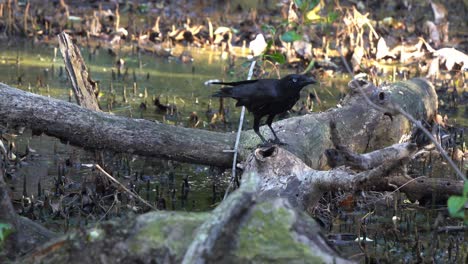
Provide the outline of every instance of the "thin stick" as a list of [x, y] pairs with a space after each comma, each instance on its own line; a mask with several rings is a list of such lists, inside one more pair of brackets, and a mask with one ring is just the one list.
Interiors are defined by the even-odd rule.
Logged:
[[107, 177], [112, 181], [115, 183], [125, 191], [135, 198], [137, 199], [154, 210], [157, 210], [154, 206], [149, 203], [138, 195], [134, 193], [121, 183], [103, 169], [100, 165], [96, 164], [94, 164], [94, 167], [104, 174]]
[[[223, 200], [225, 200], [236, 178], [236, 170], [238, 151], [238, 147], [242, 130], [243, 122], [244, 122], [245, 110], [245, 106], [242, 106], [239, 124], [234, 148], [233, 152], [234, 152], [232, 168], [232, 172], [230, 182], [226, 190]], [[247, 80], [249, 80], [252, 78], [253, 72], [256, 63], [255, 59], [251, 64], [248, 74]]]

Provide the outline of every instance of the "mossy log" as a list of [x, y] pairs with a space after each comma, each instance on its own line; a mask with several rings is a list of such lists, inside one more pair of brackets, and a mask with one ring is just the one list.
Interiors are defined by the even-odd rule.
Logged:
[[[74, 104], [22, 91], [0, 83], [0, 124], [14, 126], [25, 126], [32, 129], [34, 133], [44, 133], [75, 145], [91, 149], [103, 149], [192, 163], [206, 164], [221, 167], [230, 167], [232, 162], [232, 153], [225, 151], [233, 148], [235, 139], [234, 134], [173, 126], [147, 120], [127, 118], [89, 110]], [[351, 94], [349, 99], [340, 107], [324, 112], [289, 118], [274, 123], [273, 126], [281, 140], [287, 143], [286, 148], [314, 169], [324, 169], [326, 165], [324, 153], [326, 149], [333, 148], [331, 124], [336, 127], [336, 136], [354, 151], [365, 152], [381, 148], [397, 142], [412, 127], [404, 117], [396, 116], [392, 119], [369, 107], [359, 94]], [[399, 105], [406, 111], [417, 119], [428, 120], [434, 117], [437, 109], [437, 97], [431, 84], [421, 78], [407, 81], [394, 83], [380, 87], [364, 87], [366, 93], [378, 102], [382, 97]], [[240, 146], [240, 161], [243, 161], [260, 142], [259, 137], [251, 130], [242, 132]], [[262, 134], [271, 136], [268, 128], [262, 127]]]
[[[18, 261], [20, 263], [67, 263], [72, 264], [77, 263], [181, 263], [185, 252], [195, 238], [197, 227], [201, 226], [209, 217], [209, 213], [159, 212], [151, 212], [123, 222], [106, 222], [85, 231], [72, 233], [48, 243], [43, 246], [35, 252]], [[234, 223], [236, 232], [224, 235], [229, 236], [230, 240], [217, 241], [213, 254], [218, 257], [214, 259], [207, 259], [205, 263], [337, 263], [350, 263], [336, 254], [326, 243], [325, 239], [318, 232], [319, 228], [313, 220], [304, 213], [299, 212], [282, 199], [275, 200], [256, 204]], [[188, 260], [188, 263], [201, 263], [193, 261]]]
[[368, 155], [370, 164], [376, 164], [373, 160], [380, 160], [382, 155], [388, 157], [384, 163], [358, 174], [342, 168], [325, 171], [312, 170], [290, 152], [275, 146], [258, 149], [247, 158], [240, 188], [233, 193], [210, 213], [160, 212], [152, 212], [119, 223], [113, 222], [104, 223], [88, 230], [72, 233], [48, 243], [22, 259], [20, 263], [60, 263], [64, 262], [77, 263], [115, 262], [124, 263], [263, 263], [351, 263], [341, 257], [327, 242], [316, 223], [301, 208], [319, 199], [324, 191], [332, 189], [353, 190], [365, 183], [377, 181], [390, 176], [393, 168], [398, 168], [402, 160], [412, 155], [416, 149], [413, 144], [405, 143], [395, 145]]
[[[332, 189], [353, 190], [363, 183], [385, 177], [403, 159], [407, 159], [416, 148], [411, 144], [400, 144], [368, 154], [356, 159], [365, 161], [365, 167], [368, 171], [357, 173], [341, 168], [328, 171], [316, 171], [303, 161], [319, 167], [325, 151], [315, 153], [292, 139], [296, 137], [312, 142], [311, 138], [330, 137], [315, 144], [319, 147], [333, 146], [333, 137], [341, 142], [354, 143], [347, 146], [361, 151], [380, 147], [400, 137], [407, 129], [386, 127], [388, 134], [384, 132], [383, 124], [392, 125], [399, 122], [408, 126], [403, 119], [397, 117], [392, 120], [368, 108], [356, 97], [350, 97], [346, 106], [323, 113], [288, 119], [275, 123], [281, 134], [293, 142], [285, 147], [289, 150], [274, 146], [255, 150], [245, 161], [241, 188], [231, 195], [211, 213], [180, 213], [152, 212], [122, 223], [108, 222], [86, 231], [76, 232], [48, 243], [22, 259], [22, 264], [40, 261], [44, 263], [71, 262], [132, 262], [145, 263], [158, 262], [177, 263], [182, 261], [186, 263], [250, 263], [254, 262], [347, 263], [327, 244], [315, 222], [300, 209], [314, 205], [325, 191]], [[405, 94], [398, 89], [427, 89], [412, 92], [417, 97], [425, 99], [416, 107], [406, 110], [420, 119], [431, 118], [435, 112], [433, 101], [436, 97], [432, 87], [425, 81], [416, 80], [389, 86], [382, 90], [373, 87], [365, 91], [373, 98], [393, 98], [394, 94]], [[146, 128], [153, 126], [165, 129], [165, 125], [145, 121], [112, 116], [101, 113], [90, 112], [78, 107], [78, 111], [92, 115], [85, 123], [97, 124], [95, 118], [100, 118], [117, 123], [117, 129], [122, 129], [120, 122], [142, 122]], [[221, 141], [217, 146], [227, 145], [228, 139], [232, 137], [228, 134], [199, 131], [203, 136], [218, 135]], [[243, 145], [258, 144], [256, 136], [248, 130], [243, 136]], [[382, 134], [378, 137], [365, 128], [373, 123], [374, 130], [380, 128]], [[176, 144], [192, 144], [188, 138], [178, 138]], [[350, 119], [363, 125], [359, 131], [349, 123]], [[172, 127], [176, 134], [194, 130]], [[365, 117], [357, 118], [351, 111], [362, 113]], [[208, 145], [200, 155], [210, 151], [214, 147]], [[123, 127], [128, 131], [138, 127]], [[314, 130], [320, 123], [319, 134]], [[170, 147], [174, 148], [174, 143], [167, 141]], [[41, 122], [51, 122], [49, 117]], [[162, 132], [157, 137], [168, 136]], [[186, 156], [188, 150], [180, 149]], [[249, 148], [243, 148], [243, 156]], [[65, 104], [71, 109], [75, 105]], [[420, 108], [421, 112], [410, 111]], [[194, 132], [193, 137], [200, 139]], [[340, 111], [348, 107], [347, 112]], [[214, 153], [208, 153], [205, 159]], [[298, 158], [297, 153], [303, 154]], [[61, 101], [50, 100], [57, 103]]]
[[[256, 172], [258, 158], [253, 155], [249, 159], [249, 169], [243, 174], [241, 187], [233, 193], [211, 213], [153, 212], [141, 215], [134, 219], [121, 222], [107, 222], [87, 230], [72, 233], [45, 244], [20, 260], [21, 263], [101, 263], [262, 263], [352, 263], [340, 257], [321, 233], [320, 228], [310, 216], [289, 203], [287, 199], [280, 198], [266, 199], [259, 190], [266, 176]], [[287, 153], [285, 158], [292, 158], [293, 154]], [[271, 160], [266, 163], [276, 162]]]

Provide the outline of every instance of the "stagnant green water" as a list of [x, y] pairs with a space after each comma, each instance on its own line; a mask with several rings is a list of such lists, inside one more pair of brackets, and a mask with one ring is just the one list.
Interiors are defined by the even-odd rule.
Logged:
[[[241, 56], [233, 63], [221, 58], [219, 51], [186, 48], [193, 58], [193, 62], [183, 63], [179, 56], [183, 49], [175, 48], [171, 57], [158, 57], [152, 54], [122, 53], [128, 73], [126, 77], [117, 77], [116, 58], [103, 49], [90, 52], [84, 48], [82, 52], [94, 80], [100, 81], [100, 100], [102, 108], [106, 110], [111, 97], [116, 98], [111, 111], [115, 114], [150, 119], [177, 125], [188, 126], [188, 118], [191, 112], [196, 111], [200, 119], [199, 129], [236, 130], [240, 110], [236, 108], [232, 100], [226, 103], [230, 113], [227, 118], [228, 124], [211, 124], [206, 113], [208, 109], [218, 110], [219, 102], [209, 96], [220, 87], [203, 85], [206, 80], [215, 79], [228, 81], [245, 79], [250, 63]], [[154, 203], [157, 196], [165, 198], [168, 209], [194, 211], [209, 210], [222, 200], [229, 175], [223, 174], [218, 170], [204, 166], [171, 162], [125, 154], [106, 153], [107, 161], [115, 165], [112, 173], [125, 183], [133, 182], [142, 197]], [[441, 235], [427, 231], [440, 210], [423, 208], [420, 213], [414, 208], [389, 211], [387, 206], [380, 205], [373, 208], [355, 208], [353, 212], [342, 212], [343, 217], [335, 219], [333, 232], [358, 235], [363, 217], [371, 211], [376, 212], [364, 222], [367, 226], [367, 237], [375, 241], [367, 243], [368, 254], [384, 259], [418, 260], [412, 249], [417, 246], [423, 254], [434, 254], [436, 258], [446, 254], [441, 248], [455, 247], [463, 243], [459, 236]], [[17, 151], [23, 153], [28, 145], [34, 152], [18, 168], [10, 181], [14, 189], [14, 198], [19, 201], [23, 194], [38, 197], [38, 182], [42, 191], [52, 192], [58, 174], [65, 174], [71, 191], [75, 182], [77, 192], [81, 192], [81, 184], [94, 183], [93, 173], [89, 167], [81, 165], [94, 163], [94, 154], [60, 142], [56, 139], [46, 136], [32, 136], [27, 130], [15, 138]], [[0, 52], [0, 81], [21, 89], [69, 101], [70, 90], [59, 49], [48, 45], [33, 45], [27, 41], [19, 41], [8, 44], [3, 43]], [[314, 111], [326, 110], [338, 102], [340, 91], [329, 87], [344, 87], [347, 77], [335, 78], [334, 83], [329, 80], [322, 80], [321, 86], [311, 86], [304, 89], [301, 100], [305, 100], [309, 93], [317, 93], [322, 105], [315, 104]], [[151, 100], [158, 95], [163, 103], [175, 104], [180, 114], [176, 117], [157, 112]], [[361, 250], [355, 242], [351, 241], [341, 247], [348, 257], [354, 255], [358, 259], [362, 258]], [[62, 219], [50, 219], [45, 225], [60, 232], [66, 229]], [[73, 227], [100, 220], [71, 217], [68, 224]], [[181, 201], [181, 191], [184, 177], [188, 180], [190, 190], [187, 201]], [[442, 245], [438, 248], [431, 248], [431, 239], [434, 235]], [[390, 221], [394, 214], [406, 221], [402, 223]], [[251, 128], [251, 118], [248, 114], [245, 127]], [[146, 103], [147, 108], [144, 112], [140, 108], [140, 103]], [[274, 79], [276, 75], [272, 69], [266, 68]], [[415, 245], [417, 235], [422, 241], [419, 245]], [[123, 92], [126, 88], [127, 102], [124, 102]], [[113, 217], [117, 213], [110, 211], [108, 216]], [[398, 239], [398, 234], [405, 234], [404, 238]], [[293, 72], [283, 69], [282, 74]], [[114, 95], [110, 92], [112, 83]], [[138, 86], [134, 92], [134, 82]], [[111, 75], [113, 69], [116, 79]]]

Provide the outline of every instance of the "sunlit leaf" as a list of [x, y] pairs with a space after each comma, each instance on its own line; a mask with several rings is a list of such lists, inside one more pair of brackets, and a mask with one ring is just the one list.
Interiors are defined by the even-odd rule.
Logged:
[[277, 53], [269, 54], [265, 54], [264, 57], [266, 59], [280, 64], [284, 64], [286, 61], [286, 60], [285, 56], [281, 53], [275, 52]]
[[294, 31], [288, 31], [281, 35], [281, 39], [286, 42], [292, 42], [303, 39], [302, 38], [301, 35]]
[[464, 197], [468, 198], [468, 181], [465, 181], [464, 185], [463, 194]]
[[320, 20], [321, 18], [322, 17], [315, 12], [313, 11], [315, 10], [312, 10], [308, 12], [307, 11], [306, 18], [311, 21]]
[[221, 26], [217, 28], [214, 32], [215, 35], [220, 34], [224, 34], [232, 30], [230, 29], [232, 28]]
[[68, 18], [69, 21], [77, 21], [78, 22], [82, 20], [82, 18], [77, 16], [71, 16], [71, 14]]
[[[316, 20], [320, 20], [322, 17], [318, 14], [325, 5], [324, 1], [322, 0], [318, 1], [317, 0], [317, 4], [311, 10], [306, 13], [306, 19], [312, 21]], [[313, 6], [312, 4], [311, 6]]]

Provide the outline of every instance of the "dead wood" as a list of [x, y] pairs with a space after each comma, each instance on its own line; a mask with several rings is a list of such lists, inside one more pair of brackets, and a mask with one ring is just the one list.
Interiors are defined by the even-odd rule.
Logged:
[[63, 32], [58, 35], [60, 48], [64, 61], [66, 70], [70, 81], [71, 81], [76, 100], [78, 104], [85, 108], [96, 111], [100, 111], [99, 105], [96, 96], [98, 89], [96, 82], [92, 81], [83, 58], [79, 49], [72, 41], [69, 35]]
[[[235, 263], [266, 262], [273, 259], [285, 262], [301, 259], [308, 263], [347, 263], [327, 244], [318, 227], [311, 218], [297, 209], [309, 206], [320, 197], [323, 192], [331, 189], [352, 190], [360, 183], [386, 176], [381, 172], [390, 171], [393, 165], [398, 164], [405, 155], [397, 155], [372, 170], [358, 173], [341, 168], [328, 171], [313, 170], [291, 153], [276, 146], [258, 149], [247, 158], [241, 186], [211, 213], [182, 213], [154, 212], [141, 215], [127, 223], [106, 223], [89, 230], [72, 234], [75, 239], [62, 238], [49, 243], [23, 259], [23, 263], [37, 262], [52, 263], [64, 261], [95, 262], [104, 258], [109, 262], [132, 262], [151, 263], [151, 261], [176, 263], [184, 260], [185, 263]], [[410, 143], [397, 146], [401, 151], [410, 155], [415, 149]], [[279, 249], [272, 252], [271, 247]], [[295, 250], [300, 245], [301, 251]]]
[[387, 191], [394, 191], [398, 188], [399, 191], [405, 193], [411, 202], [418, 201], [422, 204], [438, 201], [445, 202], [451, 195], [461, 195], [463, 192], [464, 181], [445, 178], [433, 178], [425, 176], [420, 176], [413, 178], [406, 175], [396, 175], [391, 177], [371, 182], [360, 188], [364, 190]]
[[[267, 147], [258, 149], [248, 157], [245, 164], [241, 187], [223, 202], [211, 213], [182, 213], [154, 212], [141, 215], [127, 223], [105, 223], [86, 231], [73, 233], [71, 241], [68, 236], [49, 243], [23, 259], [21, 263], [31, 263], [39, 261], [46, 263], [54, 263], [64, 261], [75, 263], [87, 262], [92, 263], [104, 259], [109, 262], [137, 262], [142, 263], [161, 262], [178, 263], [182, 261], [186, 263], [234, 263], [267, 262], [271, 260], [286, 262], [302, 259], [307, 263], [347, 263], [348, 261], [340, 258], [334, 250], [328, 246], [318, 227], [313, 220], [299, 209], [314, 205], [326, 190], [355, 190], [366, 183], [391, 177], [393, 170], [416, 151], [413, 144], [406, 143], [393, 146], [395, 150], [383, 149], [380, 154], [375, 152], [369, 157], [378, 157], [387, 153], [395, 152], [400, 154], [388, 156], [384, 163], [367, 171], [356, 173], [343, 167], [325, 171], [319, 171], [312, 169], [290, 152], [276, 146]], [[279, 249], [272, 251], [271, 247]]]
[[327, 158], [328, 162], [331, 167], [348, 166], [356, 170], [369, 170], [374, 168], [389, 160], [401, 159], [408, 158], [410, 153], [414, 152], [416, 149], [416, 145], [400, 144], [396, 144], [386, 148], [380, 149], [372, 152], [361, 154], [356, 153], [350, 150], [348, 147], [340, 145], [335, 148], [337, 149], [330, 149], [326, 151]]
[[[104, 149], [193, 163], [205, 164], [222, 167], [230, 167], [233, 155], [224, 151], [233, 148], [235, 138], [233, 134], [191, 129], [145, 120], [121, 117], [99, 112], [87, 110], [74, 104], [29, 93], [0, 84], [0, 123], [4, 125], [29, 127], [35, 133], [45, 133], [75, 145], [91, 149]], [[357, 94], [351, 94], [349, 99], [341, 108], [335, 108], [325, 112], [290, 118], [272, 124], [280, 139], [288, 144], [285, 148], [304, 161], [307, 165], [317, 169], [326, 168], [325, 150], [333, 147], [332, 137], [339, 137], [352, 151], [365, 152], [384, 147], [397, 142], [404, 134], [409, 132], [411, 126], [406, 119], [396, 115], [393, 120], [379, 112], [369, 108], [362, 98]], [[376, 101], [384, 97], [386, 101], [392, 100], [416, 118], [426, 120], [430, 119], [435, 115], [437, 106], [437, 97], [431, 84], [420, 79], [399, 82], [378, 87], [368, 87], [366, 93], [373, 95]], [[242, 132], [240, 146], [240, 161], [243, 161], [260, 142], [253, 130]], [[269, 130], [262, 127], [262, 133], [271, 136]], [[331, 124], [334, 124], [335, 136], [331, 132]]]
[[[390, 175], [393, 169], [400, 167], [402, 160], [406, 159], [417, 150], [412, 143], [405, 143], [393, 146], [395, 152], [400, 152], [399, 155], [387, 156], [386, 160], [378, 166], [374, 167], [369, 170], [357, 173], [345, 167], [340, 167], [327, 171], [321, 171], [315, 170], [309, 167], [301, 160], [291, 153], [283, 149], [276, 147], [263, 148], [255, 150], [255, 162], [249, 162], [245, 169], [244, 173], [255, 172], [261, 177], [261, 185], [258, 196], [262, 199], [270, 199], [276, 197], [281, 197], [286, 198], [291, 205], [303, 209], [315, 206], [322, 196], [324, 192], [333, 190], [352, 191], [356, 190], [366, 182], [380, 181]], [[380, 151], [382, 156], [389, 152], [390, 147]], [[371, 156], [380, 156], [377, 152]]]
[[211, 263], [252, 263], [277, 261], [282, 263], [300, 260], [303, 263], [352, 263], [340, 257], [336, 251], [328, 245], [326, 240], [321, 234], [320, 227], [308, 216], [280, 196], [266, 199], [260, 190], [266, 176], [256, 169], [265, 169], [265, 164], [273, 165], [279, 158], [298, 159], [288, 152], [273, 146], [272, 150], [265, 148], [263, 154], [256, 153], [249, 157], [240, 189], [236, 190], [211, 213], [153, 212], [138, 216], [137, 218], [123, 223], [110, 222], [101, 224], [89, 230], [73, 233], [44, 245], [21, 260], [21, 263], [76, 263], [116, 262], [127, 263]]
[[[328, 262], [341, 261], [326, 244], [310, 220], [295, 210], [315, 205], [325, 191], [332, 189], [352, 190], [360, 183], [386, 175], [404, 155], [390, 155], [384, 164], [369, 171], [358, 173], [342, 168], [326, 171], [317, 171], [313, 169], [326, 167], [325, 150], [334, 146], [337, 138], [353, 150], [366, 151], [382, 147], [396, 141], [409, 130], [410, 126], [405, 119], [397, 116], [392, 120], [378, 112], [371, 109], [355, 94], [351, 93], [350, 97], [342, 107], [319, 113], [279, 121], [274, 124], [280, 138], [288, 144], [285, 149], [274, 147], [256, 150], [245, 165], [245, 175], [258, 175], [260, 181], [258, 193], [254, 188], [233, 196], [232, 201], [221, 204], [219, 210], [215, 210], [213, 215], [200, 217], [195, 214], [175, 214], [155, 213], [142, 216], [133, 223], [132, 229], [124, 232], [107, 232], [107, 227], [77, 235], [75, 243], [62, 240], [51, 242], [26, 260], [47, 258], [55, 261], [73, 259], [72, 255], [85, 249], [91, 251], [86, 262], [95, 262], [97, 256], [113, 260], [137, 261], [142, 259], [142, 253], [148, 259], [180, 262], [184, 256], [206, 262], [225, 260], [245, 261], [254, 256], [242, 255], [242, 245], [252, 246], [252, 237], [245, 238], [246, 232], [241, 229], [260, 231], [259, 237], [265, 236], [270, 230], [250, 227], [257, 222], [266, 223], [272, 219], [264, 218], [265, 213], [274, 219], [279, 210], [286, 210], [292, 217], [275, 219], [288, 225], [278, 237], [285, 238], [305, 235], [307, 239], [302, 241], [315, 252], [321, 252]], [[106, 149], [182, 161], [228, 167], [232, 161], [231, 154], [223, 151], [234, 146], [234, 135], [172, 126], [150, 121], [116, 116], [96, 111], [91, 111], [77, 105], [28, 93], [0, 84], [0, 122], [10, 126], [28, 126], [35, 133], [42, 132], [80, 146], [92, 149]], [[437, 98], [431, 85], [423, 80], [413, 80], [380, 87], [368, 86], [366, 92], [378, 102], [379, 98], [398, 101], [410, 113], [420, 119], [429, 119], [435, 115]], [[241, 137], [240, 159], [244, 160], [260, 141], [252, 131], [244, 131]], [[147, 234], [155, 230], [159, 230], [157, 237], [165, 239], [164, 245], [148, 241]], [[288, 260], [285, 256], [272, 256], [270, 250], [264, 250], [259, 243], [257, 248], [266, 259], [273, 258]], [[97, 234], [99, 239], [89, 245], [85, 241]], [[181, 224], [189, 228], [180, 237]], [[134, 246], [142, 244], [144, 249], [135, 251]], [[156, 226], [169, 226], [167, 230], [160, 230]], [[112, 254], [101, 253], [109, 247]], [[405, 152], [410, 153], [412, 149], [407, 144]], [[188, 243], [197, 234], [193, 244]], [[275, 222], [273, 226], [277, 228], [279, 223]], [[256, 216], [262, 220], [252, 220]], [[270, 133], [266, 129], [261, 133]], [[118, 255], [113, 254], [122, 249]], [[260, 202], [256, 204], [256, 196]]]
[[463, 181], [447, 178], [432, 178], [421, 175], [413, 178], [405, 174], [404, 165], [408, 164], [412, 158], [411, 153], [414, 153], [415, 145], [407, 149], [407, 144], [397, 144], [386, 148], [369, 153], [361, 154], [356, 153], [343, 146], [338, 146], [338, 148], [327, 150], [327, 154], [328, 160], [332, 167], [347, 166], [359, 170], [370, 170], [375, 168], [388, 161], [393, 159], [402, 161], [401, 166], [397, 166], [396, 171], [391, 172], [392, 176], [384, 178], [376, 178], [360, 186], [359, 189], [364, 190], [387, 191], [394, 191], [397, 189], [405, 193], [410, 200], [414, 201], [418, 200], [422, 202], [429, 201], [440, 200], [445, 201], [452, 195], [460, 195], [463, 190]]
[[222, 258], [219, 254], [223, 251], [216, 251], [215, 248], [217, 242], [235, 232], [239, 223], [239, 218], [249, 210], [254, 204], [260, 184], [260, 178], [255, 174], [244, 174], [242, 184], [240, 188], [226, 199], [215, 209], [211, 213], [208, 219], [199, 227], [198, 227], [193, 240], [184, 256], [182, 264], [197, 263], [204, 263], [209, 260], [213, 262]]

